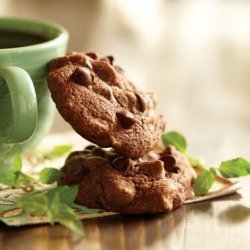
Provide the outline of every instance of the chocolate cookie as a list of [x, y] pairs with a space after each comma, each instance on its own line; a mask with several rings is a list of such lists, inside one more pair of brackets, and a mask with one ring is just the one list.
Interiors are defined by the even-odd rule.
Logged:
[[112, 149], [108, 151], [92, 145], [87, 147], [82, 151], [78, 151], [71, 153], [68, 157], [62, 170], [64, 174], [62, 178], [59, 182], [60, 185], [72, 185], [79, 184], [79, 189], [75, 202], [92, 208], [102, 208], [111, 211], [130, 214], [149, 213], [168, 212], [184, 203], [188, 198], [192, 197], [193, 193], [192, 188], [195, 176], [194, 171], [185, 157], [173, 147], [168, 147], [159, 153], [151, 152], [147, 155], [135, 161], [120, 155]]
[[123, 70], [119, 67], [114, 65], [114, 60], [111, 56], [100, 58], [94, 53], [87, 54], [71, 52], [66, 56], [52, 60], [49, 66], [48, 86], [58, 110], [66, 121], [70, 123], [74, 130], [86, 139], [102, 147], [112, 147], [118, 152], [126, 157], [135, 158], [141, 157], [150, 151], [159, 140], [164, 128], [164, 123], [162, 117], [155, 114], [156, 101], [153, 94], [145, 93], [138, 91], [134, 85], [125, 77]]

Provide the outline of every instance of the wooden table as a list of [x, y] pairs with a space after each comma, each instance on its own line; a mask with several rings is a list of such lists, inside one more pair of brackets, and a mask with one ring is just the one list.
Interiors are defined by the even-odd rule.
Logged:
[[211, 201], [183, 206], [168, 214], [156, 215], [128, 216], [119, 215], [104, 218], [84, 220], [85, 237], [79, 237], [64, 227], [59, 225], [53, 226], [44, 225], [40, 226], [30, 226], [18, 228], [13, 228], [7, 227], [1, 224], [0, 229], [0, 250], [25, 250], [29, 249], [42, 250], [48, 249], [55, 250], [76, 250], [80, 249], [97, 250], [144, 250], [148, 249], [157, 250], [165, 249], [172, 250], [187, 250], [191, 249], [214, 250], [220, 249], [235, 250], [235, 249], [244, 250], [250, 249], [250, 192], [248, 184], [250, 179], [248, 177], [243, 180], [243, 188], [239, 193]]

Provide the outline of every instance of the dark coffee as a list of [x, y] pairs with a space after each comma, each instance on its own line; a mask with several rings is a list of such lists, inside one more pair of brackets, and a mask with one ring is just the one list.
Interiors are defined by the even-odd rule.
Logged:
[[38, 44], [45, 42], [49, 40], [47, 37], [37, 34], [26, 32], [17, 31], [13, 30], [4, 30], [0, 29], [0, 49], [13, 48], [17, 47], [21, 47], [33, 45]]

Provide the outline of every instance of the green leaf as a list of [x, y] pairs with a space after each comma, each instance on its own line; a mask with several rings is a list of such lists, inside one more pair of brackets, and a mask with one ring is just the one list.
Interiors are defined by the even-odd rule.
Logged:
[[209, 168], [209, 169], [211, 173], [215, 176], [217, 175], [217, 172], [216, 168], [212, 167]]
[[72, 145], [61, 145], [54, 147], [50, 152], [45, 155], [48, 158], [59, 157], [64, 155], [68, 153], [72, 150]]
[[223, 177], [228, 178], [238, 177], [243, 176], [250, 174], [250, 162], [242, 158], [239, 157], [231, 160], [225, 161], [224, 160], [221, 164], [219, 168], [219, 170]]
[[12, 168], [10, 168], [14, 171], [21, 171], [22, 169], [22, 158], [20, 154], [17, 154], [14, 159], [13, 162]]
[[10, 170], [11, 171], [8, 171], [1, 173], [0, 178], [0, 183], [1, 183], [8, 186], [14, 186], [16, 182], [16, 174], [15, 172]]
[[24, 212], [36, 215], [44, 215], [47, 213], [48, 209], [48, 202], [47, 198], [44, 194], [43, 192], [35, 192], [33, 193], [29, 193], [20, 198], [17, 202], [17, 206], [23, 209]]
[[45, 184], [51, 184], [57, 181], [61, 178], [63, 174], [60, 170], [53, 168], [44, 168], [39, 174], [39, 178], [40, 182], [44, 183]]
[[22, 185], [30, 183], [33, 179], [29, 175], [25, 174], [21, 171], [22, 169], [22, 158], [20, 154], [16, 154], [15, 158], [14, 156], [13, 164], [11, 168], [2, 172], [0, 175], [0, 183], [4, 184], [5, 185], [13, 187], [17, 187]]
[[75, 190], [77, 191], [76, 186], [72, 187], [74, 188], [68, 187], [65, 189], [60, 187], [49, 191], [43, 192], [45, 191], [39, 192], [33, 192], [25, 195], [17, 201], [18, 207], [22, 208], [24, 212], [31, 214], [43, 216], [47, 215], [52, 225], [57, 222], [66, 226], [72, 230], [82, 235], [83, 231], [82, 224], [77, 215], [72, 208], [69, 207], [66, 203], [62, 202], [63, 191], [67, 191], [66, 192], [67, 199], [65, 200], [67, 203], [71, 203], [74, 195], [76, 195]]
[[14, 174], [16, 174], [16, 178], [14, 186], [16, 187], [27, 184], [32, 182], [33, 178], [32, 177], [28, 175], [23, 173], [23, 172], [18, 171]]
[[66, 204], [70, 206], [73, 204], [78, 191], [78, 185], [74, 185], [76, 186], [60, 186], [48, 191], [46, 195], [48, 197], [49, 201], [53, 200], [55, 195], [58, 195], [61, 203], [62, 203]]
[[97, 209], [89, 208], [88, 207], [77, 204], [74, 203], [71, 207], [76, 209], [79, 213], [89, 214], [93, 214], [100, 213], [104, 212], [106, 210], [101, 209]]
[[176, 149], [182, 152], [185, 152], [187, 148], [187, 142], [184, 136], [178, 132], [174, 131], [173, 131], [166, 133], [162, 135], [162, 139], [163, 143], [165, 146], [172, 145], [176, 147]]
[[81, 235], [83, 235], [83, 229], [81, 221], [79, 220], [77, 215], [72, 208], [65, 204], [62, 204], [58, 201], [60, 201], [59, 195], [57, 194], [53, 197], [52, 204], [49, 210], [48, 215], [50, 219], [53, 223], [57, 222], [64, 225], [77, 233]]
[[18, 187], [25, 184], [31, 183], [33, 179], [29, 176], [25, 174], [20, 171], [16, 171], [10, 170], [9, 171], [3, 172], [0, 176], [0, 183], [1, 183], [8, 186], [14, 187]]
[[212, 186], [215, 180], [215, 175], [208, 170], [204, 170], [206, 171], [201, 172], [197, 177], [195, 181], [194, 190], [196, 196], [199, 196], [208, 192]]
[[201, 169], [206, 169], [205, 165], [204, 160], [198, 158], [194, 158], [189, 156], [187, 156], [188, 159], [191, 165], [191, 166], [196, 167], [203, 168]]

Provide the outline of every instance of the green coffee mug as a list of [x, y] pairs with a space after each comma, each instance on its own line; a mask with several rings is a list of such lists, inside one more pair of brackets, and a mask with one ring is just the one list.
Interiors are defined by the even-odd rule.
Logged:
[[7, 17], [4, 17], [0, 19], [0, 170], [11, 164], [14, 155], [18, 152], [22, 152], [35, 146], [49, 130], [52, 124], [55, 109], [48, 90], [46, 81], [47, 73], [47, 65], [50, 60], [54, 58], [65, 54], [68, 40], [68, 32], [62, 27], [56, 24], [46, 21]]

